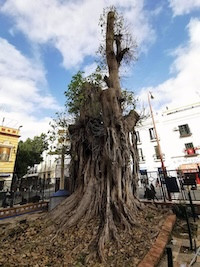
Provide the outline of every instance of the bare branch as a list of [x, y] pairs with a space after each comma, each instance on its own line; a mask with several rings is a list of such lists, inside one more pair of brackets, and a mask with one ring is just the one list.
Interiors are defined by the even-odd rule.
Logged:
[[112, 87], [111, 83], [110, 82], [109, 77], [105, 75], [104, 78], [104, 80], [106, 84], [108, 87], [108, 88]]
[[128, 47], [126, 48], [119, 52], [121, 53], [117, 54], [116, 58], [119, 66], [121, 62], [124, 57], [125, 54], [129, 52], [130, 49]]

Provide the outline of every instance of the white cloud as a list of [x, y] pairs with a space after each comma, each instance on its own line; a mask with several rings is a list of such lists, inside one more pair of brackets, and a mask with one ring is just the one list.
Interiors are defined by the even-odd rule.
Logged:
[[190, 13], [192, 11], [196, 11], [194, 10], [200, 9], [200, 0], [169, 0], [169, 4], [172, 9], [174, 16], [186, 14]]
[[94, 56], [99, 44], [100, 37], [100, 30], [98, 26], [98, 21], [104, 7], [114, 5], [123, 11], [123, 13], [137, 41], [139, 46], [144, 48], [145, 44], [153, 41], [155, 37], [155, 33], [150, 25], [148, 18], [148, 15], [144, 10], [143, 0], [139, 1], [135, 0], [103, 0], [95, 1], [91, 0], [73, 1], [47, 0], [39, 1], [41, 0], [7, 0], [0, 11], [14, 18], [15, 22], [13, 33], [17, 30], [21, 31], [33, 42], [41, 44], [51, 43], [54, 46], [59, 50], [63, 57], [63, 65], [68, 68], [81, 64], [86, 56]]
[[155, 99], [152, 103], [155, 109], [159, 109], [168, 106], [168, 108], [174, 108], [198, 102], [200, 102], [200, 80], [199, 76], [200, 62], [200, 20], [192, 18], [190, 22], [187, 27], [189, 35], [189, 39], [186, 45], [181, 47], [176, 48], [174, 53], [175, 59], [171, 67], [173, 70], [173, 77], [155, 87], [144, 88], [141, 90], [140, 97], [145, 102], [147, 98], [147, 92], [150, 91], [154, 94]]
[[[27, 122], [24, 131], [30, 131], [31, 128], [33, 133], [37, 131], [39, 128], [33, 124], [30, 129], [28, 124], [36, 122], [36, 118], [34, 118], [34, 114], [38, 116], [38, 113], [45, 109], [58, 109], [59, 107], [55, 100], [52, 96], [48, 94], [43, 92], [46, 86], [46, 82], [45, 73], [42, 66], [38, 63], [31, 60], [22, 55], [14, 46], [9, 43], [4, 39], [0, 38], [0, 95], [0, 99], [1, 117], [9, 117], [13, 119], [19, 121], [19, 124], [24, 124], [24, 118]], [[40, 128], [41, 120], [39, 119], [38, 125]]]

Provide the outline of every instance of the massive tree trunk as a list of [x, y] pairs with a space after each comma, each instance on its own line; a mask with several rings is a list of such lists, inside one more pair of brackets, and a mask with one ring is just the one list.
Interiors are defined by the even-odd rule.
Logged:
[[84, 89], [86, 101], [81, 110], [80, 116], [74, 125], [71, 125], [69, 129], [71, 137], [71, 178], [73, 182], [72, 188], [73, 194], [62, 203], [59, 207], [52, 211], [50, 215], [52, 219], [59, 227], [60, 231], [68, 227], [76, 225], [81, 221], [81, 227], [92, 218], [98, 218], [99, 225], [98, 230], [93, 240], [94, 248], [101, 260], [104, 260], [104, 247], [107, 241], [113, 238], [116, 242], [120, 241], [118, 235], [118, 228], [123, 227], [124, 231], [128, 231], [137, 224], [137, 214], [140, 204], [136, 196], [136, 189], [138, 166], [138, 159], [136, 145], [136, 138], [134, 132], [134, 127], [140, 117], [134, 110], [124, 117], [121, 106], [121, 92], [119, 74], [119, 67], [124, 54], [128, 49], [122, 49], [119, 35], [115, 37], [114, 30], [115, 12], [109, 12], [107, 18], [106, 45], [106, 54], [109, 76], [105, 78], [108, 88], [103, 90], [90, 84], [86, 84]]

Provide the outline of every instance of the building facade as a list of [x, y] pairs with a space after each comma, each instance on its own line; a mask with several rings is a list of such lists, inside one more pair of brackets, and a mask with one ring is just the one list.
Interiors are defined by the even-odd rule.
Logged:
[[18, 146], [18, 141], [20, 136], [19, 133], [19, 129], [10, 128], [8, 127], [0, 126], [0, 191], [3, 191], [10, 190], [11, 185], [13, 177], [17, 150]]
[[[35, 164], [34, 167], [29, 168], [27, 172], [28, 173], [23, 176], [23, 186], [24, 186], [28, 189], [29, 186], [41, 184], [42, 186], [45, 185], [45, 187], [51, 189], [52, 192], [58, 191], [59, 187], [59, 183], [61, 175], [61, 159], [60, 155], [53, 155], [48, 153], [48, 151], [44, 151], [43, 154], [43, 160], [40, 164]], [[64, 167], [64, 177], [66, 185], [65, 187], [69, 190], [70, 185], [69, 176], [69, 168], [70, 158], [66, 156], [65, 158]]]
[[[68, 133], [68, 128], [64, 129], [59, 129], [58, 127], [58, 131], [55, 137], [54, 143], [51, 146], [49, 151], [44, 151], [42, 156], [44, 160], [38, 164], [35, 164], [34, 167], [29, 168], [26, 175], [23, 176], [23, 186], [28, 187], [34, 185], [35, 189], [39, 185], [51, 189], [52, 192], [57, 191], [61, 186], [61, 181], [64, 188], [70, 190], [71, 186], [71, 182], [69, 178], [69, 169], [70, 157], [66, 153], [62, 153], [63, 151], [67, 152], [69, 150], [70, 146], [69, 138]], [[62, 169], [61, 164], [63, 167]]]
[[[171, 110], [167, 110], [159, 114], [154, 114], [154, 118], [163, 160], [165, 166], [167, 170], [178, 170], [183, 173], [193, 173], [197, 179], [200, 171], [200, 103], [196, 103], [194, 104]], [[138, 142], [138, 148], [140, 171], [143, 172], [153, 172], [161, 170], [161, 163], [157, 140], [151, 116], [147, 118], [145, 119], [137, 126], [136, 131]]]

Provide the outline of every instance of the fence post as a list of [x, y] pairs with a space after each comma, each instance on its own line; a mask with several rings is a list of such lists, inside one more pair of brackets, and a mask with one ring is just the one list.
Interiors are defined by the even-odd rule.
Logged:
[[170, 246], [168, 246], [166, 247], [167, 253], [167, 255], [168, 267], [173, 267], [173, 261], [172, 250]]
[[188, 216], [185, 205], [184, 207], [183, 207], [186, 219], [188, 231], [190, 243], [190, 250], [193, 250], [192, 237], [190, 225]]
[[196, 221], [196, 215], [194, 206], [192, 200], [190, 191], [188, 191], [188, 195], [191, 209], [194, 222]]
[[163, 186], [163, 182], [159, 174], [158, 175], [161, 186], [161, 189], [163, 197], [164, 202], [166, 202], [165, 194]]

